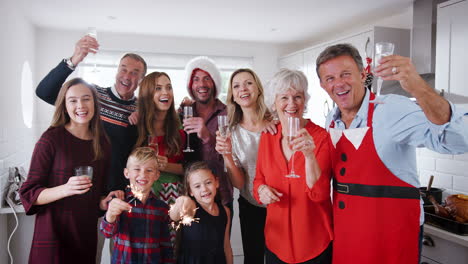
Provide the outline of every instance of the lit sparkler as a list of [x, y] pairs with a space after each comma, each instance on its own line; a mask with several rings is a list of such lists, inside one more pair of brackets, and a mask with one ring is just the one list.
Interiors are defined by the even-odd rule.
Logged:
[[[199, 222], [200, 218], [194, 218], [194, 217], [184, 213], [185, 210], [184, 210], [180, 212], [180, 220], [176, 222], [175, 221], [171, 223], [171, 225], [174, 230], [178, 230], [181, 226], [182, 225], [189, 226], [193, 223], [191, 222]], [[171, 204], [170, 206], [170, 210], [173, 210], [174, 206], [174, 204]], [[193, 215], [194, 215], [196, 211], [199, 208], [195, 208], [193, 211]]]
[[[144, 196], [145, 196], [142, 189], [137, 186], [133, 185], [135, 184], [129, 184], [131, 185], [126, 187], [130, 187], [132, 192], [134, 196], [128, 203], [131, 204], [133, 201], [135, 204], [134, 206], [136, 206], [136, 198], [137, 199], [143, 202]], [[129, 213], [131, 213], [131, 209], [130, 208]]]

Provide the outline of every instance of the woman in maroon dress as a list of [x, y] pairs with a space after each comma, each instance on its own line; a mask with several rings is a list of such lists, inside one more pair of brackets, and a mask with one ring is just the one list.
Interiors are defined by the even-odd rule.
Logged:
[[[65, 83], [60, 91], [55, 104], [56, 108], [51, 126], [42, 135], [36, 145], [32, 156], [30, 168], [27, 180], [22, 186], [20, 192], [22, 201], [27, 215], [36, 214], [35, 227], [29, 259], [29, 263], [95, 263], [97, 236], [96, 226], [101, 210], [106, 209], [106, 201], [110, 199], [111, 195], [124, 196], [121, 192], [113, 192], [104, 199], [102, 197], [105, 193], [105, 181], [109, 164], [110, 148], [99, 118], [99, 106], [94, 88], [78, 77]], [[74, 176], [74, 169], [78, 166], [93, 166], [93, 177], [81, 176]]]

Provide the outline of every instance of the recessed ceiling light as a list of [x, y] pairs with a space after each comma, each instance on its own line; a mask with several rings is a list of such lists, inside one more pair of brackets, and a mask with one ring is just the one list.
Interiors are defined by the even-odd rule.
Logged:
[[106, 17], [110, 20], [115, 20], [118, 18], [114, 16], [112, 16], [111, 15]]
[[278, 31], [278, 28], [271, 28], [270, 30], [271, 32], [275, 32]]

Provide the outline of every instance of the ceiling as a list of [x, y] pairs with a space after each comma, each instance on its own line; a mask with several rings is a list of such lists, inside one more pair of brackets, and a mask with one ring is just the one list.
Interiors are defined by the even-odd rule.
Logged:
[[181, 37], [220, 39], [275, 43], [280, 44], [299, 43], [319, 35], [364, 24], [395, 14], [412, 5], [413, 0], [328, 0], [322, 1], [308, 0], [164, 0], [48, 0], [19, 0], [18, 2], [32, 23], [40, 27], [86, 31], [87, 27], [94, 26], [101, 32], [134, 33], [138, 34]]

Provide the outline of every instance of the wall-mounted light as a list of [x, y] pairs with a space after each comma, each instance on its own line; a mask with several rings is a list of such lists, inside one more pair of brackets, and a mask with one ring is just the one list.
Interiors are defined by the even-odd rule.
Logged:
[[32, 72], [28, 61], [24, 61], [22, 69], [21, 82], [21, 101], [23, 121], [26, 127], [30, 128], [32, 127], [33, 113], [33, 96], [34, 94], [32, 82]]

